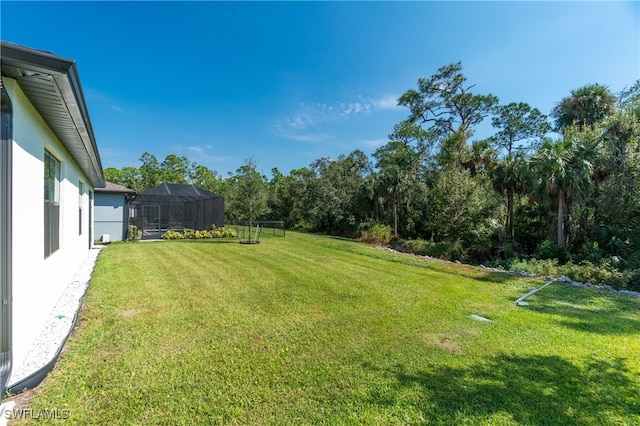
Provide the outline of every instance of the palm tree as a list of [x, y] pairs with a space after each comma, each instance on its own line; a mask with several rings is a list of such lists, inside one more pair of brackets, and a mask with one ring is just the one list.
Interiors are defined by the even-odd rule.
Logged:
[[515, 234], [514, 215], [515, 205], [514, 201], [515, 195], [523, 191], [524, 183], [523, 181], [526, 174], [523, 170], [525, 166], [524, 159], [521, 155], [507, 157], [492, 170], [492, 181], [494, 190], [499, 193], [507, 196], [507, 222], [506, 227], [510, 238], [513, 239]]
[[399, 238], [398, 224], [399, 220], [398, 206], [405, 201], [409, 208], [409, 192], [414, 184], [418, 171], [427, 154], [434, 137], [433, 132], [429, 133], [416, 124], [405, 120], [394, 126], [394, 132], [389, 135], [390, 142], [376, 150], [373, 155], [377, 161], [376, 166], [379, 170], [376, 180], [385, 201], [390, 199], [393, 211], [393, 237]]
[[593, 129], [597, 123], [609, 115], [614, 109], [616, 99], [607, 87], [596, 83], [596, 84], [587, 85], [575, 90], [571, 91], [571, 96], [565, 98], [552, 110], [552, 115], [555, 119], [556, 129], [562, 131], [572, 125], [578, 126], [579, 132], [583, 130], [586, 125]]
[[461, 164], [470, 171], [471, 176], [486, 175], [491, 173], [497, 162], [498, 153], [494, 146], [494, 142], [492, 138], [489, 138], [473, 142], [469, 151], [469, 160]]
[[589, 185], [592, 166], [591, 159], [594, 151], [581, 145], [571, 138], [565, 138], [553, 143], [547, 140], [529, 161], [533, 179], [533, 194], [539, 196], [545, 196], [558, 206], [557, 231], [557, 246], [566, 247], [565, 226], [565, 219], [568, 203], [572, 195], [586, 189]]
[[528, 143], [527, 149], [534, 143], [544, 137], [551, 129], [546, 116], [537, 109], [532, 107], [525, 103], [512, 103], [495, 107], [495, 115], [492, 119], [492, 124], [498, 131], [493, 138], [496, 146], [501, 149], [504, 155], [503, 161], [493, 170], [493, 184], [496, 191], [507, 196], [507, 228], [510, 238], [514, 238], [514, 195], [522, 191], [523, 176], [522, 155], [513, 153], [521, 147], [522, 142]]
[[377, 181], [382, 193], [386, 193], [391, 202], [393, 218], [393, 236], [397, 239], [399, 235], [398, 228], [398, 208], [399, 204], [407, 200], [408, 192], [416, 176], [420, 158], [420, 152], [413, 151], [412, 147], [400, 141], [392, 141], [377, 150], [373, 155], [378, 160], [376, 165], [380, 170], [377, 176]]

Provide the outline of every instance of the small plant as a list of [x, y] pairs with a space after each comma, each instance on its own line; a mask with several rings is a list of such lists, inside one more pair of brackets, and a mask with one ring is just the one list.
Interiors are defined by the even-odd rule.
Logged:
[[390, 226], [377, 223], [373, 222], [366, 222], [360, 226], [361, 235], [360, 240], [367, 243], [372, 244], [384, 245], [388, 244], [391, 240], [391, 235], [392, 231]]
[[539, 259], [533, 258], [531, 259], [523, 259], [511, 261], [508, 269], [512, 271], [520, 271], [540, 276], [557, 276], [562, 275], [561, 269], [558, 265], [558, 259]]
[[225, 228], [223, 227], [219, 228], [214, 224], [211, 225], [211, 229], [209, 232], [209, 238], [236, 238], [237, 234], [235, 230], [229, 228]]
[[559, 246], [549, 240], [544, 240], [537, 245], [534, 253], [534, 257], [541, 260], [553, 259], [557, 259], [559, 263], [564, 264], [570, 260], [570, 256], [568, 250], [564, 247]]
[[168, 230], [165, 234], [162, 235], [162, 239], [168, 239], [166, 240], [177, 239], [184, 239], [184, 235], [181, 232], [172, 230]]
[[445, 258], [445, 255], [448, 249], [448, 244], [441, 242], [437, 243], [427, 240], [418, 239], [414, 240], [398, 240], [393, 243], [393, 247], [398, 251], [412, 253], [418, 255], [424, 255], [439, 258]]
[[610, 257], [597, 264], [584, 260], [578, 264], [568, 263], [562, 268], [565, 275], [576, 281], [583, 282], [587, 282], [598, 285], [608, 285], [616, 289], [621, 289], [626, 287], [630, 284], [629, 280], [631, 273], [630, 271], [621, 271], [616, 267], [615, 262]]
[[137, 226], [133, 225], [129, 225], [127, 239], [127, 241], [135, 242], [139, 241], [142, 235], [142, 233], [138, 228]]

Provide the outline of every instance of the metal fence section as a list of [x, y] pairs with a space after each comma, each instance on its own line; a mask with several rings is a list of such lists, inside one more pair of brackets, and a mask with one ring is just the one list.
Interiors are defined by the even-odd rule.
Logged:
[[[267, 234], [276, 236], [285, 237], [286, 235], [285, 221], [263, 220], [259, 221], [252, 221], [252, 232], [255, 232], [255, 227], [260, 226], [260, 233], [263, 235]], [[235, 228], [239, 235], [238, 235], [241, 240], [248, 236], [248, 221], [234, 221], [232, 224]]]

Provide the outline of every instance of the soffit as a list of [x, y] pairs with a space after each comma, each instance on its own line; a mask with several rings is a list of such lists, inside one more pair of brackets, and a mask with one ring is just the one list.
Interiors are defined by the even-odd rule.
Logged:
[[105, 183], [101, 162], [74, 61], [55, 56], [47, 53], [3, 42], [0, 51], [2, 66], [2, 75], [15, 79], [29, 100], [90, 180], [94, 187], [103, 187]]

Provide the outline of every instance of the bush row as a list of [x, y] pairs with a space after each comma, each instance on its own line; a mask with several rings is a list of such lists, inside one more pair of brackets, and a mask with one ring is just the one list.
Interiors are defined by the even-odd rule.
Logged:
[[396, 240], [391, 242], [391, 247], [396, 250], [402, 252], [431, 257], [452, 261], [466, 261], [467, 258], [460, 242], [456, 243], [436, 242], [420, 239], [415, 240]]
[[237, 235], [235, 230], [212, 226], [212, 229], [208, 230], [199, 230], [185, 229], [181, 231], [173, 230], [168, 230], [161, 238], [167, 240], [184, 239], [203, 239], [226, 238], [235, 238]]
[[535, 249], [532, 257], [514, 257], [490, 262], [492, 266], [511, 271], [519, 271], [540, 276], [565, 276], [574, 281], [604, 286], [609, 286], [617, 290], [625, 289], [635, 291], [640, 290], [640, 263], [637, 258], [638, 254], [632, 251], [625, 252], [619, 251], [624, 257], [608, 253], [599, 248], [598, 243], [593, 243], [588, 247], [583, 247], [578, 254], [570, 254], [566, 248], [558, 246], [551, 241], [545, 240], [538, 244]]
[[[525, 257], [516, 255], [511, 247], [505, 247], [512, 257], [505, 259], [497, 259], [484, 264], [509, 271], [519, 271], [540, 276], [565, 276], [576, 282], [590, 283], [596, 285], [609, 286], [617, 290], [625, 289], [635, 291], [640, 291], [640, 267], [632, 256], [626, 259], [616, 256], [593, 256], [590, 252], [582, 256], [571, 256], [565, 248], [556, 245], [549, 241], [542, 241], [536, 248], [533, 257]], [[394, 250], [453, 261], [459, 261], [468, 262], [469, 260], [460, 244], [419, 240], [394, 240], [389, 244]]]
[[607, 285], [617, 290], [624, 289], [635, 291], [640, 291], [640, 269], [629, 269], [619, 270], [614, 259], [604, 259], [598, 264], [585, 260], [575, 263], [572, 260], [564, 264], [560, 264], [557, 259], [533, 259], [515, 259], [507, 265], [507, 269], [511, 271], [520, 271], [541, 276], [565, 276], [576, 282], [589, 283], [602, 286]]

